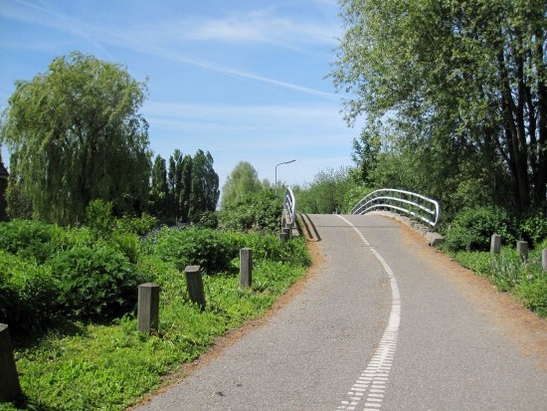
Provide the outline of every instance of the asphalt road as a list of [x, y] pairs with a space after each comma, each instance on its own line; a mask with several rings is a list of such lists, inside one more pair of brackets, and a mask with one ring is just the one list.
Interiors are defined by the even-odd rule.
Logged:
[[255, 327], [177, 384], [171, 385], [137, 410], [455, 410], [547, 410], [547, 323], [513, 309], [509, 314], [506, 301], [486, 285], [471, 279], [454, 264], [429, 249], [422, 238], [394, 220], [378, 215], [357, 216], [311, 215], [311, 219], [320, 235], [319, 250], [325, 259], [298, 293], [262, 325]]

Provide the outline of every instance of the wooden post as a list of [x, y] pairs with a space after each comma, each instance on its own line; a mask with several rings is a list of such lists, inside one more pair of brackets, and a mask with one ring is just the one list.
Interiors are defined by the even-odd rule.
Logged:
[[11, 341], [7, 324], [0, 323], [0, 402], [12, 401], [22, 394], [21, 390], [12, 348]]
[[201, 310], [204, 310], [206, 304], [203, 284], [201, 271], [201, 267], [198, 265], [191, 266], [187, 266], [185, 269], [185, 273], [187, 284], [187, 288], [189, 295], [191, 301], [199, 305]]
[[526, 262], [528, 257], [528, 243], [525, 241], [517, 241], [517, 250], [519, 253], [520, 257], [523, 262]]
[[491, 238], [491, 248], [490, 246], [491, 253], [496, 254], [500, 254], [501, 238], [501, 236], [496, 234], [493, 234]]
[[543, 249], [542, 252], [542, 265], [543, 271], [547, 272], [547, 249]]
[[149, 333], [154, 331], [158, 331], [159, 319], [159, 297], [160, 287], [154, 283], [146, 283], [138, 286], [138, 331], [145, 333]]
[[249, 248], [242, 248], [240, 251], [240, 285], [245, 288], [251, 287], [252, 283], [252, 250]]

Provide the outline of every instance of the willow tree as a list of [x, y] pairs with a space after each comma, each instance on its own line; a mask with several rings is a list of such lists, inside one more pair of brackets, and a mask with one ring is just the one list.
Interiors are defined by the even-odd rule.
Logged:
[[482, 190], [496, 194], [508, 187], [501, 197], [520, 211], [546, 206], [547, 160], [547, 72], [546, 65], [547, 7], [544, 0], [397, 0], [341, 0], [341, 14], [345, 23], [345, 33], [337, 52], [337, 59], [331, 74], [338, 90], [348, 93], [344, 108], [349, 123], [363, 115], [369, 130], [374, 131], [378, 123], [390, 122], [390, 134], [394, 135], [397, 149], [422, 159], [424, 185], [436, 186], [438, 192], [452, 193], [471, 181], [478, 182], [472, 191]]
[[11, 191], [30, 200], [34, 218], [62, 224], [72, 224], [82, 219], [86, 207], [94, 198], [112, 201], [117, 212], [138, 211], [147, 199], [151, 156], [148, 147], [148, 124], [138, 112], [144, 101], [146, 88], [145, 84], [134, 80], [123, 67], [76, 52], [67, 56], [55, 58], [45, 73], [36, 75], [31, 81], [17, 81], [15, 91], [9, 99], [2, 123], [1, 137], [13, 158], [18, 160], [11, 165], [14, 178], [8, 183], [13, 186]]

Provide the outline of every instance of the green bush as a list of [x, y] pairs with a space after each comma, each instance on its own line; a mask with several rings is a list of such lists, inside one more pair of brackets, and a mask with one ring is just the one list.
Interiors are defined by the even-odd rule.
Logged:
[[225, 271], [229, 269], [232, 261], [238, 254], [237, 243], [232, 235], [215, 230], [210, 229], [188, 228], [164, 228], [153, 233], [146, 237], [146, 246], [149, 253], [153, 253], [166, 260], [174, 263], [179, 271], [183, 271], [187, 265], [199, 265], [209, 273], [213, 273]]
[[134, 308], [136, 301], [138, 285], [145, 281], [144, 276], [129, 260], [125, 255], [110, 245], [100, 242], [92, 246], [82, 245], [55, 255], [46, 263], [59, 280], [60, 288], [58, 299], [59, 306], [64, 314], [75, 319], [106, 321], [116, 317]]
[[311, 259], [308, 253], [306, 244], [304, 238], [295, 238], [290, 241], [284, 242], [280, 241], [276, 235], [270, 234], [263, 235], [255, 234], [240, 237], [239, 248], [247, 247], [252, 249], [253, 260], [267, 260], [301, 266], [309, 266], [311, 263]]
[[245, 232], [261, 232], [274, 233], [279, 231], [281, 227], [282, 205], [282, 199], [276, 196], [274, 189], [264, 189], [255, 193], [251, 193], [238, 197], [224, 206], [219, 215], [218, 225], [221, 229]]
[[449, 251], [470, 250], [484, 251], [489, 250], [491, 238], [492, 234], [497, 234], [502, 237], [502, 241], [506, 244], [514, 244], [515, 240], [514, 231], [515, 224], [514, 220], [507, 211], [501, 208], [493, 207], [479, 207], [481, 208], [468, 209], [458, 214], [445, 234], [445, 241], [444, 245]]
[[524, 218], [520, 225], [520, 237], [524, 240], [529, 242], [531, 247], [535, 247], [539, 246], [542, 242], [547, 240], [547, 220], [546, 216], [542, 213], [537, 213], [537, 214], [528, 216]]
[[57, 309], [55, 297], [58, 293], [58, 284], [54, 279], [49, 268], [38, 265], [34, 262], [25, 261], [18, 257], [0, 250], [0, 322], [8, 324], [13, 334], [19, 334], [34, 335], [41, 332], [50, 324], [55, 316]]
[[114, 219], [112, 215], [113, 203], [111, 202], [107, 202], [101, 199], [95, 199], [88, 204], [85, 211], [86, 220], [85, 221], [86, 226], [88, 227], [99, 236], [105, 236], [112, 230], [114, 223]]
[[70, 241], [66, 234], [66, 230], [58, 226], [37, 221], [25, 220], [13, 220], [13, 221], [0, 223], [0, 249], [19, 256], [24, 259], [37, 261], [38, 263], [42, 263], [59, 249], [66, 248]]
[[151, 231], [158, 226], [158, 220], [157, 218], [146, 213], [143, 213], [141, 217], [136, 217], [125, 215], [115, 221], [115, 225], [116, 231], [127, 233], [133, 233], [139, 236], [143, 236], [147, 234]]

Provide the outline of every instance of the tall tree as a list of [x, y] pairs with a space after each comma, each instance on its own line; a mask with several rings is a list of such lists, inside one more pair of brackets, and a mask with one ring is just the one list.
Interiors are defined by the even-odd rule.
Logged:
[[63, 224], [71, 224], [83, 219], [85, 207], [93, 200], [98, 198], [113, 202], [117, 213], [136, 211], [147, 201], [151, 154], [148, 147], [148, 124], [138, 112], [145, 99], [145, 84], [134, 80], [123, 67], [75, 52], [67, 56], [54, 59], [46, 73], [37, 75], [30, 81], [18, 81], [5, 111], [1, 128], [1, 138], [16, 161], [11, 164], [12, 172], [18, 179], [9, 180], [17, 185], [17, 190], [7, 190], [31, 201], [34, 217], [48, 221]]
[[168, 215], [168, 209], [169, 191], [167, 179], [166, 161], [159, 155], [157, 155], [154, 161], [151, 177], [151, 182], [149, 202], [149, 210], [152, 215], [165, 219]]
[[189, 222], [190, 202], [192, 187], [192, 175], [193, 161], [191, 155], [185, 155], [183, 159], [182, 163], [181, 194], [180, 200], [181, 210], [181, 218], [183, 222]]
[[231, 173], [227, 178], [222, 190], [222, 198], [221, 205], [223, 209], [229, 204], [234, 202], [239, 197], [241, 197], [247, 194], [256, 193], [262, 189], [262, 184], [258, 177], [258, 173], [250, 163], [245, 161], [240, 161], [234, 168]]
[[168, 202], [170, 211], [169, 214], [177, 220], [180, 220], [182, 211], [182, 207], [180, 201], [183, 192], [182, 177], [183, 161], [184, 157], [182, 153], [179, 149], [175, 149], [174, 153], [169, 159], [168, 178], [169, 198]]
[[219, 188], [219, 179], [218, 175], [213, 168], [214, 160], [210, 153], [199, 149], [194, 156], [192, 162], [191, 185], [191, 189], [189, 205], [189, 220], [196, 223], [204, 213], [215, 211], [219, 198], [220, 193]]
[[481, 180], [488, 192], [497, 193], [502, 187], [510, 187], [509, 194], [516, 210], [525, 211], [531, 207], [545, 207], [547, 175], [547, 77], [546, 62], [547, 4], [541, 0], [411, 0], [403, 2], [395, 0], [342, 0], [341, 4], [346, 30], [337, 53], [337, 59], [332, 75], [337, 89], [350, 92], [344, 106], [347, 121], [351, 122], [363, 114], [371, 130], [379, 122], [391, 121], [392, 132], [398, 136], [397, 144], [409, 153], [414, 152], [435, 176], [444, 173], [437, 183], [462, 180]]

